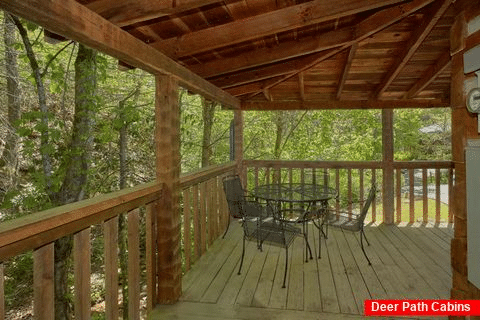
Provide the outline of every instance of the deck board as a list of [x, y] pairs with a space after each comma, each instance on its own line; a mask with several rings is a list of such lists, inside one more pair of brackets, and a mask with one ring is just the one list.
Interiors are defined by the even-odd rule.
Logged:
[[172, 306], [158, 306], [149, 319], [318, 319], [319, 315], [324, 319], [361, 319], [363, 312], [363, 300], [368, 299], [449, 299], [451, 279], [449, 243], [453, 234], [451, 226], [445, 228], [436, 226], [401, 226], [371, 225], [365, 228], [371, 246], [364, 246], [373, 266], [369, 266], [361, 250], [358, 235], [330, 227], [328, 239], [322, 239], [322, 256], [318, 258], [318, 234], [315, 228], [310, 228], [309, 241], [315, 258], [305, 263], [305, 245], [302, 238], [296, 239], [289, 250], [289, 260], [286, 289], [282, 288], [285, 263], [285, 249], [266, 245], [260, 253], [255, 243], [247, 242], [244, 264], [241, 275], [237, 275], [242, 247], [242, 231], [239, 223], [233, 223], [225, 239], [217, 239], [207, 253], [196, 262], [184, 277], [183, 284], [184, 291], [179, 303]]

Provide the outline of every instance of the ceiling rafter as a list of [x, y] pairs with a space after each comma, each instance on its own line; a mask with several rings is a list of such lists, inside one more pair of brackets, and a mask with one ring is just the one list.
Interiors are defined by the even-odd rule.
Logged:
[[416, 29], [408, 42], [404, 47], [403, 51], [393, 65], [378, 87], [375, 93], [375, 97], [378, 98], [382, 95], [406, 65], [418, 48], [428, 35], [435, 25], [451, 4], [452, 0], [438, 0], [427, 14], [420, 25]]
[[167, 15], [176, 14], [203, 6], [217, 3], [223, 0], [159, 0], [155, 1], [145, 0], [118, 0], [114, 1], [110, 0], [99, 0], [85, 5], [90, 9], [116, 25], [121, 27], [161, 17]]
[[[359, 42], [382, 30], [391, 25], [424, 7], [435, 0], [415, 0], [410, 3], [377, 12], [357, 25], [355, 42]], [[307, 64], [302, 68], [296, 72], [286, 75], [277, 81], [269, 85], [268, 88], [271, 88], [285, 81], [294, 76], [298, 73], [306, 70], [348, 48], [352, 44], [348, 43], [337, 49], [331, 51], [312, 63]], [[255, 93], [249, 94], [249, 99], [260, 93], [260, 91]]]
[[304, 101], [305, 99], [305, 90], [304, 77], [304, 73], [302, 72], [301, 71], [298, 75], [299, 87], [299, 91], [301, 100]]
[[[325, 52], [321, 52], [315, 54], [298, 58], [283, 62], [257, 68], [237, 73], [216, 78], [209, 81], [221, 88], [228, 88], [233, 86], [242, 85], [247, 83], [259, 81], [292, 73], [316, 61], [325, 54]], [[332, 50], [327, 51], [331, 52]]]
[[338, 0], [334, 2], [321, 0], [316, 0], [309, 2], [266, 13], [249, 18], [186, 34], [180, 37], [175, 37], [151, 44], [153, 46], [172, 58], [178, 58], [211, 50], [221, 47], [240, 43], [246, 41], [280, 32], [289, 30], [362, 12], [405, 1], [406, 0], [371, 0], [367, 2], [358, 0]]
[[337, 99], [340, 99], [344, 86], [350, 70], [352, 62], [356, 52], [358, 45], [358, 43], [353, 43], [349, 50], [348, 56], [346, 60], [342, 74], [338, 85], [336, 96]]
[[440, 74], [450, 65], [451, 59], [450, 53], [451, 52], [447, 51], [438, 59], [434, 65], [430, 66], [422, 76], [410, 89], [405, 95], [405, 99], [413, 98], [424, 89], [432, 82], [436, 79], [436, 77]]

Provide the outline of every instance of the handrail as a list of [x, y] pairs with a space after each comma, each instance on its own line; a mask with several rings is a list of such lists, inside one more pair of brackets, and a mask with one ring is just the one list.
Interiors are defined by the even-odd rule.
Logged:
[[180, 178], [180, 188], [184, 189], [192, 185], [197, 184], [210, 179], [214, 177], [230, 171], [234, 170], [236, 166], [236, 162], [229, 162], [224, 164], [218, 165], [214, 165], [206, 167], [190, 173], [182, 174]]
[[121, 190], [89, 199], [73, 203], [50, 209], [5, 222], [0, 225], [0, 261], [19, 254], [25, 251], [37, 248], [48, 243], [50, 243], [64, 236], [74, 233], [111, 218], [119, 214], [139, 207], [159, 199], [162, 192], [162, 185], [155, 182], [151, 182], [146, 184], [126, 189]]

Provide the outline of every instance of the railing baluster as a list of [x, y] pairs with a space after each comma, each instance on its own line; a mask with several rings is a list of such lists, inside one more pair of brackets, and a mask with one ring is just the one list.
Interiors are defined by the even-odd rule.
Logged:
[[191, 264], [191, 235], [190, 231], [191, 227], [191, 207], [190, 198], [191, 188], [188, 188], [183, 191], [184, 199], [184, 208], [183, 215], [184, 213], [183, 229], [184, 245], [185, 267], [185, 271], [189, 271]]
[[[147, 311], [149, 312], [154, 309], [156, 298], [156, 262], [157, 264], [156, 254], [157, 250], [156, 245], [156, 221], [153, 209], [155, 204], [151, 203], [146, 205], [146, 270], [147, 292]], [[188, 254], [186, 254], [186, 258], [188, 269], [190, 266], [190, 258], [191, 252], [190, 241], [186, 241], [184, 245], [188, 242]], [[188, 235], [185, 239], [190, 240], [190, 220], [188, 217], [188, 227], [183, 230], [188, 230]], [[190, 202], [188, 202], [188, 212], [190, 212]], [[186, 253], [187, 249], [185, 249]]]
[[136, 320], [140, 320], [140, 249], [139, 220], [140, 222], [139, 214], [140, 212], [138, 208], [128, 213], [128, 311], [129, 319]]
[[453, 185], [454, 169], [449, 167], [448, 180], [448, 223], [453, 223], [452, 203], [453, 201]]
[[441, 214], [441, 194], [440, 190], [441, 178], [440, 169], [437, 168], [435, 171], [436, 181], [436, 210], [435, 223], [439, 223], [440, 222]]
[[401, 192], [402, 184], [401, 169], [399, 168], [397, 169], [396, 170], [396, 198], [397, 202], [396, 213], [396, 223], [401, 223], [402, 221], [402, 201]]
[[55, 315], [54, 314], [54, 243], [52, 242], [34, 250], [33, 254], [34, 282], [34, 315], [35, 319], [41, 319], [43, 320], [54, 319]]
[[[371, 204], [372, 208], [372, 222], [376, 222], [376, 197]], [[374, 169], [372, 169], [372, 179], [371, 183], [372, 185], [375, 184], [376, 186], [376, 170]], [[378, 186], [377, 185], [377, 190], [381, 190], [382, 189]]]
[[194, 252], [195, 262], [201, 255], [201, 226], [200, 228], [201, 223], [200, 222], [201, 216], [199, 208], [199, 187], [196, 183], [193, 187], [193, 211], [194, 217], [193, 215], [194, 227]]
[[212, 244], [214, 240], [215, 226], [214, 208], [213, 207], [214, 202], [213, 198], [214, 194], [214, 188], [212, 179], [209, 179], [206, 183], [206, 195], [207, 221], [208, 232], [207, 230], [208, 236], [208, 246], [210, 247]]
[[347, 174], [348, 198], [348, 213], [351, 218], [352, 215], [352, 205], [353, 201], [352, 194], [352, 171], [351, 169], [347, 169]]
[[200, 236], [201, 254], [205, 253], [206, 251], [207, 246], [206, 245], [207, 241], [206, 237], [207, 233], [206, 226], [206, 201], [207, 187], [205, 182], [201, 182], [200, 193], [200, 229], [201, 231]]
[[[336, 169], [335, 170], [335, 187], [338, 193], [338, 195], [336, 199], [336, 205], [335, 203], [336, 212], [338, 213], [340, 210], [340, 172], [338, 168]], [[337, 213], [337, 217], [338, 219], [338, 215]]]
[[409, 169], [409, 192], [410, 192], [409, 196], [410, 204], [409, 202], [410, 210], [410, 217], [409, 221], [410, 223], [414, 223], [415, 221], [415, 216], [414, 207], [415, 203], [414, 196], [415, 191], [414, 188], [414, 170], [416, 169]]
[[116, 216], [103, 223], [104, 235], [105, 261], [105, 316], [107, 320], [119, 319], [118, 298], [118, 224], [119, 218]]
[[423, 200], [423, 222], [426, 223], [428, 222], [428, 181], [427, 170], [425, 167], [422, 171]]
[[5, 304], [4, 285], [4, 264], [2, 263], [0, 263], [0, 319], [4, 319], [5, 317]]
[[90, 227], [74, 234], [74, 266], [75, 288], [75, 319], [90, 319], [90, 293], [91, 255], [90, 232]]

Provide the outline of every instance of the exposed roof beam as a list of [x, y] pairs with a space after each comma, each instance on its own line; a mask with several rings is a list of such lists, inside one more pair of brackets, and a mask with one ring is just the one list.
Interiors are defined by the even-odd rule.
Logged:
[[165, 15], [176, 14], [192, 9], [206, 5], [221, 2], [221, 0], [159, 0], [155, 1], [147, 0], [99, 0], [85, 5], [90, 9], [120, 27], [160, 17]]
[[176, 37], [151, 44], [156, 48], [160, 50], [170, 57], [177, 58], [202, 52], [254, 39], [284, 31], [338, 18], [344, 16], [350, 15], [369, 10], [405, 1], [406, 0], [339, 0], [335, 1], [315, 0], [310, 2], [304, 3], [252, 17], [244, 20], [240, 20]]
[[406, 100], [401, 100], [321, 100], [293, 101], [242, 101], [241, 106], [241, 110], [314, 110], [337, 109], [383, 109], [406, 108], [427, 108], [450, 107], [450, 102], [441, 100], [413, 99]]
[[418, 48], [428, 35], [435, 25], [451, 4], [452, 0], [438, 0], [429, 11], [421, 23], [414, 32], [407, 44], [403, 47], [405, 48], [393, 65], [375, 92], [375, 97], [379, 98], [398, 75], [411, 58]]
[[420, 9], [432, 2], [434, 0], [414, 0], [412, 2], [383, 10], [371, 16], [360, 22], [356, 32], [350, 27], [345, 27], [337, 30], [324, 33], [314, 37], [303, 39], [300, 41], [290, 41], [271, 48], [264, 48], [253, 51], [246, 52], [233, 57], [224, 58], [203, 64], [198, 64], [188, 67], [194, 72], [206, 78], [250, 68], [258, 66], [263, 64], [276, 62], [312, 53], [317, 52], [351, 43], [357, 39], [362, 39], [375, 33]]
[[354, 43], [350, 48], [346, 62], [339, 83], [337, 90], [336, 98], [339, 99], [342, 93], [345, 82], [350, 70], [353, 58], [355, 55], [358, 44]]
[[450, 53], [451, 52], [447, 51], [437, 60], [435, 64], [429, 67], [423, 75], [411, 88], [406, 94], [405, 97], [407, 99], [413, 98], [425, 88], [442, 72], [449, 66], [451, 61]]
[[228, 88], [224, 90], [234, 96], [239, 96], [261, 91], [271, 83], [272, 83], [279, 79], [281, 76], [279, 77], [270, 79], [251, 83], [246, 84], [229, 88]]
[[[279, 63], [257, 68], [234, 74], [225, 76], [210, 80], [212, 83], [221, 88], [226, 88], [258, 81], [292, 73], [302, 68], [307, 64], [310, 64], [318, 60], [319, 57], [322, 57], [327, 53], [323, 52]], [[331, 52], [332, 50], [327, 51]]]
[[164, 55], [103, 18], [74, 0], [26, 0], [22, 1], [0, 0], [0, 7], [14, 14], [25, 18], [67, 38], [72, 39], [124, 61], [128, 64], [145, 70], [154, 74], [166, 74], [178, 79], [179, 83], [191, 90], [217, 102], [237, 109], [240, 105], [238, 99], [225, 92]]

